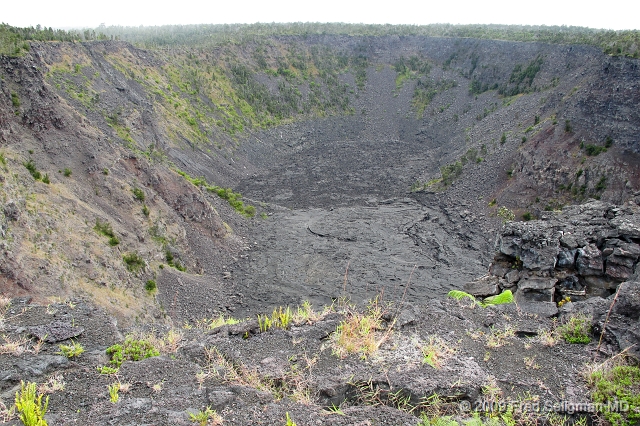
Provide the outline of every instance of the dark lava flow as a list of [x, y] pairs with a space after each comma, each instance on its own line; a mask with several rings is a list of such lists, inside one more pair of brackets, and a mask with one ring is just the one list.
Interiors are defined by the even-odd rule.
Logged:
[[[367, 300], [382, 292], [385, 299], [401, 299], [404, 295], [409, 302], [442, 295], [487, 271], [493, 236], [486, 231], [487, 220], [462, 201], [453, 202], [444, 194], [421, 194], [415, 196], [409, 192], [412, 165], [420, 161], [415, 144], [397, 142], [377, 143], [349, 140], [305, 144], [286, 153], [271, 168], [257, 174], [243, 183], [240, 189], [247, 198], [268, 202], [275, 212], [252, 230], [252, 250], [235, 274], [235, 282], [242, 287], [247, 311], [281, 305], [295, 305], [307, 299], [317, 306], [331, 304], [332, 300], [343, 295], [343, 289], [353, 301]], [[348, 266], [346, 287], [343, 279]]]

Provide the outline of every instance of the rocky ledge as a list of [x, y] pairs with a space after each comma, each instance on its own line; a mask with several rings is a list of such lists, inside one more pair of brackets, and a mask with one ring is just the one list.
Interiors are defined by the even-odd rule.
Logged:
[[[594, 327], [601, 319], [603, 309], [607, 313], [608, 306], [613, 305], [609, 326], [621, 349], [629, 348], [636, 356], [640, 355], [640, 326], [637, 321], [639, 313], [627, 312], [624, 300], [637, 300], [640, 293], [637, 280], [637, 267], [640, 256], [640, 207], [631, 201], [622, 206], [618, 206], [597, 201], [591, 201], [581, 205], [568, 206], [560, 212], [547, 212], [537, 221], [506, 223], [496, 240], [496, 253], [487, 275], [465, 285], [465, 291], [476, 296], [491, 296], [508, 289], [514, 293], [514, 299], [520, 310], [548, 317], [558, 316], [559, 312], [576, 309], [586, 310], [594, 320]], [[586, 303], [568, 304], [569, 301]]]
[[488, 275], [466, 285], [465, 290], [477, 296], [487, 296], [496, 294], [505, 289], [511, 289], [521, 307], [551, 316], [557, 313], [557, 303], [568, 297], [571, 301], [584, 300], [597, 296], [605, 298], [616, 292], [618, 285], [634, 276], [640, 255], [640, 207], [631, 202], [620, 206], [594, 201], [585, 204], [566, 207], [562, 212], [547, 212], [538, 220], [527, 222], [508, 222], [496, 240], [496, 254], [490, 267]]

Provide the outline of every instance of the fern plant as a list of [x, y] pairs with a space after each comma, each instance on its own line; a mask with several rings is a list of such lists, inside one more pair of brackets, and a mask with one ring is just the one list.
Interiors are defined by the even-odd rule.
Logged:
[[457, 300], [461, 300], [465, 298], [469, 298], [476, 304], [484, 308], [488, 306], [493, 305], [507, 304], [512, 303], [514, 299], [511, 290], [505, 290], [501, 293], [497, 295], [491, 296], [487, 298], [482, 301], [477, 300], [474, 296], [466, 292], [458, 290], [451, 290], [448, 294], [448, 296]]
[[44, 416], [48, 408], [49, 398], [47, 395], [43, 404], [43, 394], [36, 392], [36, 383], [30, 382], [26, 384], [23, 380], [21, 383], [21, 390], [16, 392], [15, 405], [20, 414], [19, 417], [25, 426], [48, 426]]

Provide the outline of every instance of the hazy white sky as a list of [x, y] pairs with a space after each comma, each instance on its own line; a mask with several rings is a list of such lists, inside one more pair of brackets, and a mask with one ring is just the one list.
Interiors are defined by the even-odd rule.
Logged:
[[60, 28], [96, 27], [100, 24], [133, 26], [144, 25], [217, 23], [294, 22], [327, 22], [413, 24], [446, 23], [458, 24], [477, 24], [566, 25], [613, 29], [640, 29], [640, 0], [609, 0], [605, 1], [573, 0], [534, 0], [530, 1], [498, 0], [465, 0], [379, 1], [321, 0], [317, 1], [293, 0], [243, 0], [179, 1], [165, 2], [142, 0], [108, 0], [104, 1], [70, 0], [53, 1], [49, 0], [32, 0], [27, 3], [4, 0], [0, 11], [0, 21], [16, 26], [34, 26], [38, 24]]

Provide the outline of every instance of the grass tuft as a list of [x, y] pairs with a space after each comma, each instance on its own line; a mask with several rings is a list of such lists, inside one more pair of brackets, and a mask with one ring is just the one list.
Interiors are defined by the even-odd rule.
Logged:
[[59, 345], [60, 351], [65, 357], [70, 358], [78, 357], [85, 351], [81, 344], [73, 340], [70, 345]]
[[205, 410], [195, 413], [190, 413], [189, 417], [192, 422], [197, 423], [201, 426], [218, 426], [223, 424], [223, 419], [216, 411], [211, 409], [211, 406], [208, 406]]

